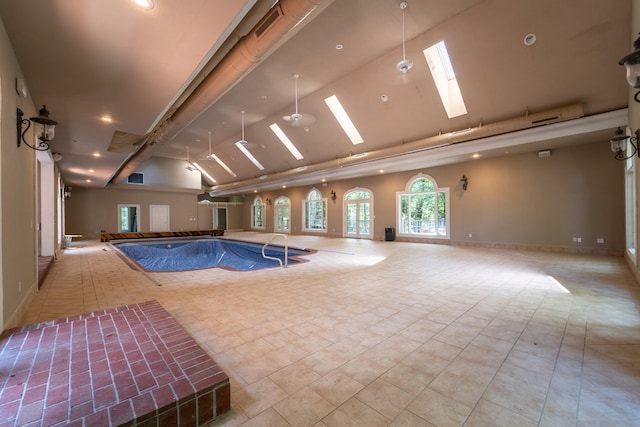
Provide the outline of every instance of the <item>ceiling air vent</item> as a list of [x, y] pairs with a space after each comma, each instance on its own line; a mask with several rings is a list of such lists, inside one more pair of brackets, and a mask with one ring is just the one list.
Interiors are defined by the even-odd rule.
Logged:
[[137, 173], [135, 172], [130, 175], [129, 175], [127, 179], [127, 183], [132, 184], [144, 184], [143, 173]]
[[255, 31], [256, 38], [260, 38], [269, 27], [275, 22], [276, 22], [279, 17], [283, 15], [282, 10], [280, 5], [278, 3], [269, 14], [265, 16], [261, 22], [258, 25]]

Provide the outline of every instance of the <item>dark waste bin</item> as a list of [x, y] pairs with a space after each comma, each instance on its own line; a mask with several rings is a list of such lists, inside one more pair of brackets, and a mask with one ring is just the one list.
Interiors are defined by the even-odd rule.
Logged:
[[395, 239], [395, 228], [389, 227], [391, 228], [385, 228], [385, 241], [394, 241]]

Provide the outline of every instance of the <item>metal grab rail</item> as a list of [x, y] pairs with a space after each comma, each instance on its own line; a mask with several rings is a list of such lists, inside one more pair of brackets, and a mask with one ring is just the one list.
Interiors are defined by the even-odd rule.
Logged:
[[284, 255], [285, 261], [284, 266], [285, 268], [288, 264], [288, 239], [287, 235], [277, 233], [273, 235], [271, 239], [264, 244], [262, 248], [262, 254], [263, 258], [268, 259], [277, 260], [280, 264], [281, 267], [283, 267], [283, 264], [281, 259], [276, 257], [267, 256], [265, 253], [265, 248], [277, 237], [283, 237], [285, 241], [285, 257]]

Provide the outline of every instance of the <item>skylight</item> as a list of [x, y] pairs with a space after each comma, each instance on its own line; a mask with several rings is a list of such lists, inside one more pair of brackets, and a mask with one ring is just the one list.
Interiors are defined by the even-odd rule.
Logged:
[[235, 144], [240, 151], [260, 170], [264, 170], [264, 168], [260, 163], [246, 148], [241, 142], [242, 141], [239, 141], [235, 143]]
[[466, 114], [467, 112], [451, 61], [446, 48], [444, 41], [440, 41], [434, 45], [424, 50], [423, 53], [439, 93], [443, 105], [449, 118], [451, 118]]
[[231, 175], [234, 177], [238, 177], [237, 176], [219, 157], [212, 153], [207, 157], [211, 157], [214, 160], [224, 169]]
[[270, 128], [283, 144], [290, 152], [294, 156], [296, 160], [301, 160], [304, 158], [291, 141], [278, 125], [275, 123], [269, 126]]
[[193, 162], [193, 164], [205, 177], [210, 183], [215, 184], [217, 181], [209, 174], [199, 165], [195, 162]]
[[339, 101], [336, 95], [330, 97], [325, 99], [325, 103], [326, 103], [337, 120], [353, 144], [355, 145], [365, 142], [361, 136], [355, 126]]

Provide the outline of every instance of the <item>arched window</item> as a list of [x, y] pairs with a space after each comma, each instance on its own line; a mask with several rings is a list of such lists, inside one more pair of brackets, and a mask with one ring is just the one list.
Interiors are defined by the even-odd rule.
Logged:
[[262, 200], [258, 195], [253, 202], [252, 209], [252, 228], [257, 229], [264, 229], [265, 227], [264, 216], [264, 212], [265, 208]]
[[290, 199], [286, 197], [279, 197], [275, 203], [275, 218], [274, 231], [282, 233], [290, 233]]
[[327, 203], [326, 198], [323, 198], [321, 194], [317, 189], [313, 188], [308, 194], [307, 199], [303, 201], [303, 231], [314, 231], [316, 232], [321, 231], [326, 232], [327, 228]]
[[420, 236], [436, 238], [449, 238], [449, 224], [448, 217], [449, 193], [448, 188], [438, 188], [437, 184], [434, 179], [427, 175], [419, 174], [409, 181], [404, 192], [398, 194], [398, 235]]

